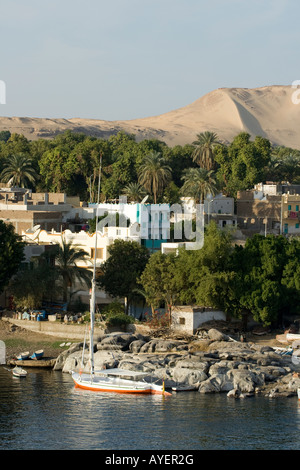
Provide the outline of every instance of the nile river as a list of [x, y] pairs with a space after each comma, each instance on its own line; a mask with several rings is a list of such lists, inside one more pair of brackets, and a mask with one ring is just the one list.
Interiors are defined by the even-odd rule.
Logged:
[[172, 397], [123, 395], [91, 392], [75, 389], [70, 375], [52, 371], [28, 369], [27, 378], [15, 378], [4, 367], [0, 365], [0, 450], [183, 450], [300, 450], [300, 404], [297, 398], [273, 399], [258, 397], [241, 400], [227, 398], [226, 394], [204, 395], [197, 392], [187, 392], [175, 393]]

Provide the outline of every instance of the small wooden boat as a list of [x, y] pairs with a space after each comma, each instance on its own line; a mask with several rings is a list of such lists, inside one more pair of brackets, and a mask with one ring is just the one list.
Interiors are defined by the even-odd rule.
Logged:
[[42, 358], [44, 353], [44, 351], [43, 350], [40, 350], [36, 351], [29, 357], [34, 360], [38, 360]]
[[13, 376], [18, 377], [26, 377], [27, 375], [27, 371], [23, 369], [20, 367], [16, 366], [16, 367], [12, 369]]
[[18, 355], [17, 358], [19, 360], [26, 360], [28, 359], [30, 355], [29, 351], [25, 352], [23, 352]]

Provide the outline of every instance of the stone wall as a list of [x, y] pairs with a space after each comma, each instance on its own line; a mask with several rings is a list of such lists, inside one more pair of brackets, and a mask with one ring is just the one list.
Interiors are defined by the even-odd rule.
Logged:
[[[47, 334], [47, 335], [64, 338], [65, 339], [78, 339], [79, 341], [83, 341], [85, 333], [86, 326], [81, 324], [68, 324], [56, 322], [48, 321], [42, 321], [20, 320], [6, 317], [5, 319], [19, 327], [24, 328], [37, 333]], [[150, 331], [148, 327], [143, 325], [129, 325], [125, 330], [133, 333], [147, 335]], [[94, 333], [95, 338], [111, 331], [107, 329], [95, 326]]]

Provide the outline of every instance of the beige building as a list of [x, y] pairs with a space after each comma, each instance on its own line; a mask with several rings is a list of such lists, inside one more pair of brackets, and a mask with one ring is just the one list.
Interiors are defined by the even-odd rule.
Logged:
[[0, 189], [0, 219], [7, 223], [12, 223], [17, 233], [21, 235], [23, 230], [25, 231], [39, 225], [42, 229], [49, 230], [53, 229], [59, 231], [66, 228], [65, 217], [71, 210], [75, 206], [80, 204], [79, 198], [69, 198], [63, 193], [34, 193], [30, 190], [16, 187], [2, 187]]
[[299, 212], [300, 204], [300, 195], [283, 194], [281, 202], [282, 220], [282, 225], [281, 223], [282, 230], [281, 230], [283, 234], [292, 235], [300, 235], [300, 210]]
[[300, 204], [300, 194], [290, 194], [290, 192], [282, 192], [282, 185], [277, 185], [262, 185], [256, 189], [238, 192], [236, 205], [237, 211], [237, 223], [243, 234], [249, 237], [255, 233], [270, 234], [300, 235], [300, 230], [299, 226], [300, 218], [300, 214], [299, 210]]

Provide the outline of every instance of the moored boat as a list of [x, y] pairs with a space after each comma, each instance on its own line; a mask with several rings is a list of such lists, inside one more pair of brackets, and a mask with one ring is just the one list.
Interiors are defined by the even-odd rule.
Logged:
[[23, 352], [18, 355], [17, 358], [19, 360], [26, 360], [28, 359], [30, 355], [29, 351], [25, 352]]
[[12, 369], [13, 376], [18, 377], [26, 377], [27, 375], [27, 371], [18, 366], [16, 366], [16, 367]]
[[36, 351], [29, 357], [34, 360], [38, 360], [42, 358], [44, 353], [44, 351], [43, 350], [40, 350]]
[[87, 390], [103, 392], [112, 392], [124, 394], [146, 394], [171, 395], [170, 393], [165, 391], [164, 384], [160, 385], [152, 382], [148, 382], [144, 380], [145, 376], [149, 376], [150, 374], [115, 368], [117, 369], [106, 369], [94, 372], [93, 376], [89, 373], [72, 372], [72, 377], [76, 387]]

